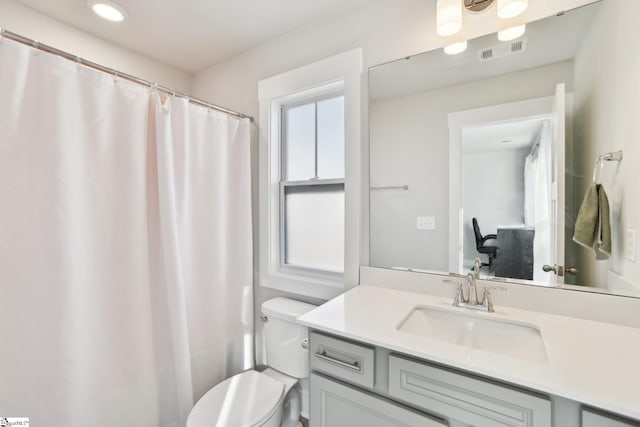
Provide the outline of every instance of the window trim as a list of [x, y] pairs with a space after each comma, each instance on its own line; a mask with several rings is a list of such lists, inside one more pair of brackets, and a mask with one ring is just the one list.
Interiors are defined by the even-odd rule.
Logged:
[[[280, 204], [279, 208], [280, 224], [280, 269], [295, 274], [313, 275], [331, 280], [341, 280], [344, 276], [344, 264], [342, 272], [335, 272], [318, 268], [299, 266], [285, 262], [287, 258], [286, 235], [287, 226], [286, 219], [286, 189], [292, 187], [320, 187], [342, 185], [343, 197], [345, 178], [322, 179], [318, 177], [319, 166], [318, 149], [318, 104], [329, 99], [343, 98], [344, 107], [344, 94], [342, 89], [327, 91], [315, 96], [309, 96], [291, 103], [281, 104], [280, 109], [280, 138], [278, 142], [280, 153], [280, 181], [279, 190]], [[314, 105], [314, 176], [304, 180], [289, 180], [288, 157], [290, 148], [286, 130], [288, 111], [295, 108], [309, 105]]]
[[[259, 199], [259, 286], [324, 299], [332, 298], [358, 284], [359, 276], [362, 212], [362, 122], [361, 103], [362, 49], [355, 49], [259, 82], [260, 120]], [[345, 252], [344, 275], [340, 277], [288, 268], [282, 268], [280, 256], [281, 227], [280, 220], [280, 188], [282, 160], [279, 147], [282, 113], [282, 107], [325, 95], [329, 98], [341, 92], [344, 97], [345, 119], [345, 175], [344, 180], [345, 202]]]

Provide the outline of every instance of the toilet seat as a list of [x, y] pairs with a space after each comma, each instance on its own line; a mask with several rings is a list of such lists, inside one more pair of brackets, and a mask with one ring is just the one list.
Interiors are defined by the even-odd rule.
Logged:
[[274, 414], [280, 407], [285, 394], [285, 385], [278, 381], [264, 374], [251, 370], [236, 375], [217, 385], [206, 393], [196, 404], [189, 415], [186, 425], [188, 427], [204, 427], [219, 426], [252, 427], [258, 425]]

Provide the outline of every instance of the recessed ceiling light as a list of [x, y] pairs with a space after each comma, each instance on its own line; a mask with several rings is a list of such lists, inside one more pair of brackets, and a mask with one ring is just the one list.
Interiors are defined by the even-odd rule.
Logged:
[[455, 43], [444, 47], [444, 52], [448, 55], [454, 55], [459, 54], [465, 51], [467, 47], [467, 41], [462, 41], [464, 42]]
[[126, 10], [121, 6], [109, 0], [88, 0], [87, 4], [95, 14], [104, 19], [113, 22], [121, 22], [125, 20], [127, 16]]

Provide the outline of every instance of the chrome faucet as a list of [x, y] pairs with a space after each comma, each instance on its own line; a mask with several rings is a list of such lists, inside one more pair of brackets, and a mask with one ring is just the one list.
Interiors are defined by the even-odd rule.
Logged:
[[[482, 301], [478, 302], [476, 283], [476, 279], [473, 273], [468, 273], [464, 284], [459, 285], [453, 304], [456, 307], [460, 307], [489, 312], [495, 312], [491, 297], [490, 290], [506, 290], [506, 288], [500, 287], [485, 287], [483, 293]], [[468, 295], [465, 299], [464, 289], [464, 285], [468, 285]]]
[[481, 260], [478, 258], [477, 257], [474, 261], [473, 274], [474, 272], [475, 279], [479, 279], [480, 277], [480, 270], [482, 266]]

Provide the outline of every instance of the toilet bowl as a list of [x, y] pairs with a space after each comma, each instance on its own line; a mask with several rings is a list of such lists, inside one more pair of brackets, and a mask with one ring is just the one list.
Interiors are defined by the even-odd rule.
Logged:
[[262, 308], [264, 327], [265, 346], [269, 368], [261, 372], [254, 370], [245, 371], [222, 382], [211, 389], [196, 403], [187, 420], [186, 427], [301, 427], [299, 420], [303, 407], [307, 406], [304, 401], [307, 393], [301, 390], [299, 379], [308, 377], [307, 328], [297, 324], [294, 319], [316, 307], [312, 305], [284, 298], [276, 298], [263, 303]]

